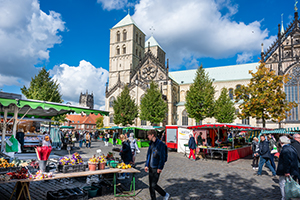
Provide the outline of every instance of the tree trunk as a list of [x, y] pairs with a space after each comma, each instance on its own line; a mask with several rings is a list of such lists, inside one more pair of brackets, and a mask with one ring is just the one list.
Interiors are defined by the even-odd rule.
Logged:
[[263, 114], [262, 117], [263, 128], [265, 128], [265, 119]]

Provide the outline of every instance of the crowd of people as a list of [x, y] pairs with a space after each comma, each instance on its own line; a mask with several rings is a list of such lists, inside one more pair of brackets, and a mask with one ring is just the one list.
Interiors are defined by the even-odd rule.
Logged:
[[91, 148], [92, 139], [97, 140], [99, 133], [98, 131], [93, 132], [85, 131], [75, 131], [70, 130], [66, 131], [60, 131], [60, 134], [61, 140], [63, 144], [63, 149], [66, 149], [68, 144], [74, 146], [75, 142], [77, 142], [78, 141], [80, 149], [81, 148], [82, 148], [84, 143], [86, 148]]
[[[271, 171], [273, 176], [279, 176], [279, 184], [282, 196], [282, 200], [285, 200], [285, 184], [287, 178], [291, 177], [300, 184], [300, 134], [295, 134], [292, 136], [283, 136], [279, 137], [277, 142], [275, 137], [271, 135], [260, 135], [260, 143], [257, 137], [254, 137], [252, 143], [253, 159], [253, 163], [252, 165], [254, 170], [258, 170], [256, 175], [261, 176], [262, 174], [262, 169], [264, 165]], [[279, 155], [277, 167], [274, 161], [275, 155]]]

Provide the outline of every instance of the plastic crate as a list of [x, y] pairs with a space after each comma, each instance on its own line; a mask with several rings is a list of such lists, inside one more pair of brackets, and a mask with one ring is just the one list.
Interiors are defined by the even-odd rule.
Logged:
[[78, 164], [76, 165], [57, 165], [57, 171], [60, 172], [64, 173], [77, 172], [86, 171], [87, 165], [85, 164]]
[[87, 200], [88, 198], [88, 193], [85, 191], [77, 187], [76, 188], [60, 190], [56, 191], [48, 191], [47, 194], [47, 200]]

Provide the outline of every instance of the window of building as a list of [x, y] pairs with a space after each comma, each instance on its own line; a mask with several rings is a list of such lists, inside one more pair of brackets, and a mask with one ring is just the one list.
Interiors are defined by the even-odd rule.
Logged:
[[110, 115], [109, 118], [110, 123], [114, 123], [113, 120], [114, 120], [114, 116], [112, 115]]
[[136, 47], [136, 56], [138, 56], [138, 49]]
[[182, 113], [182, 125], [183, 125], [187, 126], [188, 124], [188, 115], [185, 109]]
[[120, 47], [118, 45], [116, 48], [116, 54], [119, 55], [120, 55]]
[[117, 35], [117, 42], [120, 42], [120, 32], [118, 30]]
[[139, 57], [141, 58], [141, 50], [139, 53]]
[[80, 121], [77, 121], [77, 123], [80, 123]]
[[89, 127], [89, 125], [86, 125], [87, 130]]
[[123, 30], [123, 41], [126, 41], [127, 39], [127, 31], [125, 30]]
[[146, 124], [147, 126], [147, 121], [145, 120], [141, 120], [141, 125], [145, 126]]
[[123, 50], [123, 54], [126, 54], [126, 46], [124, 44], [122, 48]]
[[229, 96], [232, 101], [233, 99], [234, 96], [233, 95], [233, 89], [231, 87], [229, 90]]
[[200, 121], [196, 121], [196, 125], [202, 125], [202, 120], [198, 120]]
[[74, 121], [71, 122], [74, 123]]
[[113, 107], [115, 99], [113, 96], [109, 99], [109, 107]]
[[300, 100], [300, 93], [299, 89], [300, 81], [300, 66], [295, 66], [295, 67], [291, 69], [288, 73], [288, 75], [290, 78], [288, 82], [284, 85], [284, 90], [286, 94], [286, 100], [289, 102], [293, 102], [297, 103], [297, 106], [292, 108], [288, 113], [287, 111], [287, 116], [286, 121], [293, 122], [298, 121], [299, 119], [299, 108], [298, 108], [300, 103], [299, 98]]
[[249, 118], [244, 118], [246, 119], [242, 119], [242, 124], [250, 125], [249, 124]]
[[142, 40], [140, 36], [139, 41], [140, 46], [142, 44]]
[[136, 43], [138, 43], [138, 34], [136, 34]]

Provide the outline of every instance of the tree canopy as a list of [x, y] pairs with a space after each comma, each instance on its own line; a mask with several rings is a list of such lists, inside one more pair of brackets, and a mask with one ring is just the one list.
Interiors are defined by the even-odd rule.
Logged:
[[125, 85], [123, 90], [121, 93], [114, 102], [113, 106], [114, 112], [114, 123], [116, 124], [120, 124], [123, 126], [125, 126], [129, 124], [131, 125], [134, 123], [134, 119], [138, 116], [138, 107], [133, 99], [130, 97], [128, 85]]
[[96, 128], [99, 129], [103, 128], [104, 124], [103, 121], [104, 117], [102, 115], [96, 118]]
[[249, 70], [249, 72], [252, 76], [249, 84], [245, 86], [243, 85], [235, 90], [235, 94], [236, 102], [240, 102], [239, 108], [240, 108], [239, 118], [245, 119], [243, 118], [251, 117], [261, 120], [264, 128], [267, 120], [271, 120], [279, 123], [285, 119], [287, 115], [287, 112], [291, 110], [295, 106], [296, 106], [295, 102], [288, 102], [286, 99], [286, 95], [283, 89], [283, 84], [287, 82], [289, 78], [287, 75], [276, 75], [275, 71], [271, 71], [269, 68], [265, 67], [265, 63], [261, 63], [257, 70], [256, 74]]
[[190, 87], [190, 88], [187, 92], [186, 98], [186, 102], [185, 106], [189, 117], [192, 118], [196, 119], [196, 121], [199, 121], [204, 119], [208, 117], [213, 117], [214, 115], [214, 98], [215, 90], [213, 86], [213, 82], [203, 68], [202, 64], [197, 70], [195, 79], [194, 80]]
[[218, 99], [216, 100], [215, 105], [215, 113], [214, 117], [216, 118], [217, 122], [222, 123], [232, 123], [236, 117], [235, 114], [235, 110], [234, 103], [230, 98], [228, 92], [228, 90], [224, 87], [223, 89], [222, 87], [221, 93]]
[[50, 77], [50, 73], [48, 73], [44, 66], [34, 78], [31, 78], [30, 86], [29, 87], [23, 86], [23, 88], [21, 88], [22, 93], [26, 98], [31, 99], [48, 101], [53, 102], [61, 103], [63, 102], [62, 97], [59, 90], [59, 82], [58, 84], [56, 80], [54, 80]]
[[146, 92], [144, 96], [141, 101], [140, 110], [140, 118], [143, 120], [150, 121], [151, 125], [156, 124], [163, 122], [163, 121], [166, 117], [167, 109], [167, 103], [162, 99], [162, 95], [158, 88], [158, 85], [152, 81], [150, 84], [150, 87]]

